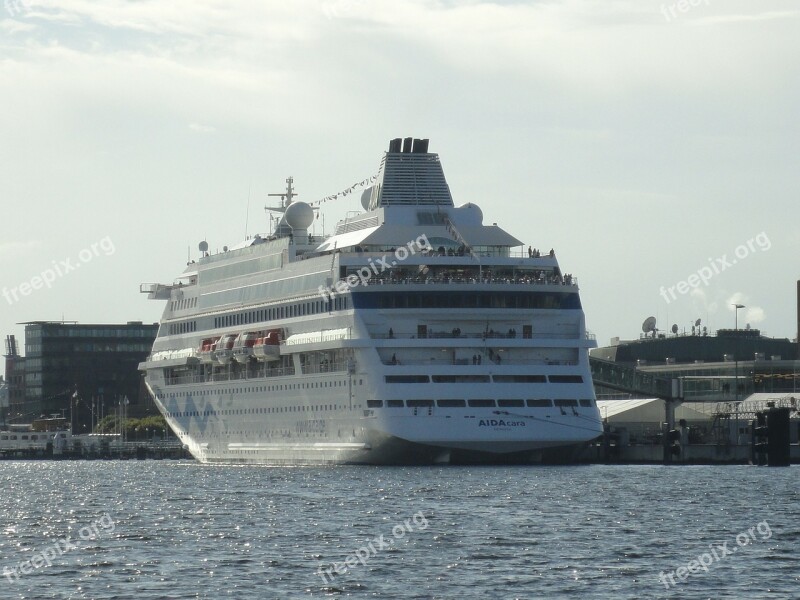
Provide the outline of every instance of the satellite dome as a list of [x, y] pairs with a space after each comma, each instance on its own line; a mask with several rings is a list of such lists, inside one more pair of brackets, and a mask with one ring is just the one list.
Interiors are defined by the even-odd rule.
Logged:
[[361, 204], [365, 211], [369, 209], [370, 200], [372, 192], [374, 186], [370, 186], [363, 191], [360, 200]]
[[312, 208], [309, 204], [302, 202], [292, 202], [287, 208], [285, 214], [285, 219], [289, 226], [294, 230], [306, 230], [312, 223], [314, 219], [314, 213]]
[[466, 225], [482, 225], [483, 215], [482, 210], [475, 204], [470, 202], [462, 205], [457, 208], [457, 222]]

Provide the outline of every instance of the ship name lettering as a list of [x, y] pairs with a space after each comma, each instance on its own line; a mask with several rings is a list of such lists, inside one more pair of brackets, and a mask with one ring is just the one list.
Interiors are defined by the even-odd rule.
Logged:
[[481, 419], [479, 422], [479, 427], [523, 427], [527, 424], [523, 421], [507, 421], [503, 419]]

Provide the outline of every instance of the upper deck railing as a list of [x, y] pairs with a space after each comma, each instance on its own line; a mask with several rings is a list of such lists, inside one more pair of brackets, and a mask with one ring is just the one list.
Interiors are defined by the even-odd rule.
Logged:
[[491, 284], [522, 285], [556, 285], [578, 287], [577, 277], [571, 276], [558, 276], [534, 278], [530, 277], [495, 277], [491, 276], [473, 277], [450, 277], [444, 276], [422, 277], [397, 277], [376, 275], [363, 281], [359, 280], [358, 285], [423, 285], [427, 284], [448, 285], [468, 285]]

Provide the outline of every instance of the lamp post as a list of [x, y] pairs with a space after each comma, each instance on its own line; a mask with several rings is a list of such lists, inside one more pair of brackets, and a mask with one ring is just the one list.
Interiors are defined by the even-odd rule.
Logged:
[[741, 304], [733, 304], [731, 305], [735, 307], [735, 330], [738, 331], [738, 310], [742, 308], [745, 308], [745, 306]]
[[735, 349], [734, 347], [735, 355], [735, 390], [736, 412], [736, 442], [738, 446], [739, 431], [738, 422], [739, 398], [739, 385], [738, 378], [739, 380], [738, 367], [739, 344], [738, 331], [738, 310], [745, 307], [744, 305], [736, 303], [731, 305], [735, 307]]

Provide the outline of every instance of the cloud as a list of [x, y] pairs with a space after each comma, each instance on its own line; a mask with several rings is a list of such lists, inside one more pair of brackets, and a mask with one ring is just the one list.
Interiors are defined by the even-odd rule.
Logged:
[[216, 127], [210, 126], [195, 122], [189, 123], [189, 129], [196, 132], [201, 133], [212, 133], [216, 132]]
[[744, 327], [748, 324], [755, 324], [763, 322], [766, 318], [766, 314], [763, 308], [749, 302], [748, 296], [741, 292], [736, 292], [727, 298], [728, 311], [734, 313], [738, 310], [734, 306], [739, 305], [743, 306], [744, 313], [739, 315], [738, 324], [740, 328]]
[[741, 23], [747, 23], [760, 21], [764, 21], [788, 19], [795, 19], [800, 17], [800, 11], [795, 10], [791, 11], [772, 11], [749, 15], [745, 14], [723, 15], [701, 18], [694, 21], [694, 24]]
[[24, 254], [41, 247], [43, 243], [39, 240], [28, 240], [26, 241], [18, 241], [0, 242], [0, 260], [8, 258], [18, 260], [22, 254]]
[[37, 26], [29, 22], [24, 22], [13, 19], [4, 19], [0, 21], [0, 30], [11, 35], [18, 33], [34, 31]]

